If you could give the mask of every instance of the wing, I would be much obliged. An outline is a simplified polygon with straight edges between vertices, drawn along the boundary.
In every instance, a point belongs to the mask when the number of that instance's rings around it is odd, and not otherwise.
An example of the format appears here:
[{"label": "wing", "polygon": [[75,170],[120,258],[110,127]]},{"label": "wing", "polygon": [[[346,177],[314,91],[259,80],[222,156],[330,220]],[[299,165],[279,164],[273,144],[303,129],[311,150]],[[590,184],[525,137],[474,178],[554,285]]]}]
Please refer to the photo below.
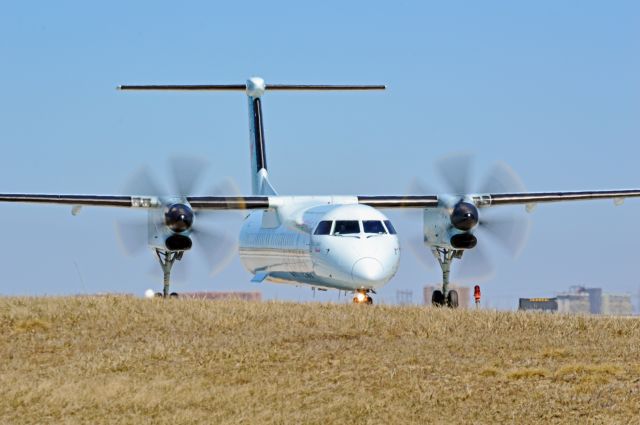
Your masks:
[{"label": "wing", "polygon": [[[531,204],[546,202],[558,202],[603,199],[621,200],[627,198],[640,197],[640,189],[624,190],[590,191],[514,193],[510,194],[476,194],[468,195],[475,200],[477,205],[482,207],[502,205]],[[78,206],[94,206],[136,208],[151,208],[163,205],[157,197],[147,196],[76,195],[50,194],[0,194],[0,202],[59,204]],[[239,196],[231,197],[209,196],[195,196],[186,198],[194,209],[221,210],[240,210],[263,209],[278,205],[277,197],[257,196]],[[439,199],[437,195],[401,196],[356,196],[357,203],[379,208],[434,208],[439,206]]]},{"label": "wing", "polygon": [[[78,206],[92,206],[134,208],[153,208],[162,205],[161,201],[156,197],[148,196],[121,196],[99,195],[74,195],[52,194],[0,194],[0,202],[55,204]],[[227,210],[260,209],[269,207],[269,197],[247,197],[237,196],[235,197],[187,197],[188,202],[196,209]]]},{"label": "wing", "polygon": [[492,194],[488,195],[489,200],[487,205],[506,205],[531,204],[553,202],[576,201],[586,200],[609,199],[620,200],[628,198],[640,197],[640,190],[636,189],[628,190],[587,191],[561,192],[543,192],[525,193],[503,194]]},{"label": "wing", "polygon": [[434,195],[427,195],[423,196],[357,196],[358,203],[378,208],[433,208],[438,206],[438,196]]},{"label": "wing", "polygon": [[[640,197],[640,189],[630,189],[626,190],[586,191],[556,192],[509,193],[493,194],[470,194],[478,206],[483,207],[502,205],[532,204],[557,202],[608,199],[621,200],[627,198]],[[380,208],[433,208],[438,206],[438,195],[426,195],[424,196],[357,196],[358,203]]]}]

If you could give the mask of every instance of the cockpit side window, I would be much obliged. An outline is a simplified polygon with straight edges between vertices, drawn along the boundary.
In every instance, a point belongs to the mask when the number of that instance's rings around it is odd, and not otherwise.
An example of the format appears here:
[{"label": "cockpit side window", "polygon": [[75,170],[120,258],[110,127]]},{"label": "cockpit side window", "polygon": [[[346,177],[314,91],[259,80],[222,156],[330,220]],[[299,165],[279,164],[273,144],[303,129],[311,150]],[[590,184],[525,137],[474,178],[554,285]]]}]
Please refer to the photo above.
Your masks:
[{"label": "cockpit side window", "polygon": [[331,231],[332,223],[332,221],[321,221],[316,228],[314,235],[330,235]]},{"label": "cockpit side window", "polygon": [[336,221],[335,224],[334,235],[341,234],[341,235],[348,234],[360,234],[360,228],[358,220],[344,220],[342,221]]},{"label": "cockpit side window", "polygon": [[364,220],[363,223],[364,233],[369,234],[385,234],[387,233],[381,221],[373,220]]},{"label": "cockpit side window", "polygon": [[390,220],[385,220],[384,223],[389,233],[390,234],[394,235],[398,233],[396,231],[395,229],[391,223]]}]

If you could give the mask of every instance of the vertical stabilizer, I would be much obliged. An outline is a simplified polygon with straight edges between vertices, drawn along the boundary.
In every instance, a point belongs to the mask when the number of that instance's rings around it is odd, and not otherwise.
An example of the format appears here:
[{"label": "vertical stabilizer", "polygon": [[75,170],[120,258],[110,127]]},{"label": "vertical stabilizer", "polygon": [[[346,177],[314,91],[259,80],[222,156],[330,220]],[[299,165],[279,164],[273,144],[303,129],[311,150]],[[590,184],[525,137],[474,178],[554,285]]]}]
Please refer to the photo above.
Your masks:
[{"label": "vertical stabilizer", "polygon": [[262,112],[261,97],[264,93],[266,87],[264,81],[260,78],[254,77],[246,81],[246,90],[248,98],[249,120],[251,167],[252,195],[276,195],[275,191],[269,182],[266,156],[263,121]]},{"label": "vertical stabilizer", "polygon": [[385,85],[338,85],[280,84],[266,84],[262,78],[254,77],[247,80],[246,84],[208,84],[186,85],[182,84],[162,85],[124,85],[117,87],[122,90],[132,90],[153,91],[157,90],[168,91],[246,91],[248,98],[251,163],[252,194],[266,196],[277,194],[269,182],[265,146],[261,99],[265,90],[276,91],[343,91],[366,90],[385,90]]}]

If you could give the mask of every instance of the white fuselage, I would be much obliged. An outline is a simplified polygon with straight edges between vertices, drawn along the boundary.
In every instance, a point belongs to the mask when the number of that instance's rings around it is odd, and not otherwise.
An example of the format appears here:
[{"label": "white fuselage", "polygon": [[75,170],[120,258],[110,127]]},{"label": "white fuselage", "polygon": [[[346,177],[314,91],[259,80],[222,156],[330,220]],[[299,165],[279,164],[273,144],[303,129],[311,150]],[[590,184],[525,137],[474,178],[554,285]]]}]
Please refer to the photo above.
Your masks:
[{"label": "white fuselage", "polygon": [[245,268],[252,273],[274,282],[305,284],[321,288],[332,288],[351,291],[376,289],[385,284],[395,275],[399,265],[400,249],[397,236],[388,218],[376,209],[365,205],[337,203],[345,201],[330,197],[292,198],[280,207],[252,212],[247,216],[241,230],[239,244],[240,258]]}]

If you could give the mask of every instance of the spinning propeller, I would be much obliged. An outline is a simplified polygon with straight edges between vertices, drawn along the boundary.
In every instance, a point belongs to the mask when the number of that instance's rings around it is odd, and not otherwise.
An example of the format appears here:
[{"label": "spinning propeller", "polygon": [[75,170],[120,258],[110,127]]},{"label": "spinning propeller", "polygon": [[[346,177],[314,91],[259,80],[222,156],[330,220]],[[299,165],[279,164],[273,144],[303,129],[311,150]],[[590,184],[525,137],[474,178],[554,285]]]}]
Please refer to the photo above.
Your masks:
[{"label": "spinning propeller", "polygon": [[[214,213],[195,210],[189,205],[187,199],[199,185],[209,164],[200,158],[174,157],[169,160],[169,174],[173,183],[171,192],[164,190],[146,167],[140,169],[130,177],[125,187],[128,194],[154,196],[160,200],[161,206],[148,210],[148,217],[130,221],[116,221],[116,231],[126,254],[133,255],[139,253],[146,247],[171,252],[183,252],[193,249],[199,252],[211,275],[217,273],[229,263],[236,249],[236,242],[223,231],[214,229],[205,220]],[[238,191],[230,180],[225,180],[206,192],[213,196],[234,196]]]},{"label": "spinning propeller", "polygon": [[[453,248],[465,249],[462,260],[453,272],[460,279],[472,279],[485,278],[491,275],[494,269],[489,259],[487,240],[492,240],[513,256],[517,255],[523,247],[527,237],[529,228],[529,220],[522,214],[516,213],[512,210],[485,209],[474,204],[471,195],[476,194],[525,192],[525,188],[521,180],[509,166],[500,162],[493,165],[478,185],[473,177],[473,157],[468,154],[458,154],[447,157],[436,162],[435,168],[445,187],[444,195],[439,191],[433,191],[416,179],[412,185],[412,192],[422,193],[437,193],[441,204],[440,218],[442,227],[455,231],[449,242]],[[409,240],[408,245],[421,261],[431,268],[436,263],[432,255],[425,255],[425,245],[429,247],[431,242],[418,239]]]}]

